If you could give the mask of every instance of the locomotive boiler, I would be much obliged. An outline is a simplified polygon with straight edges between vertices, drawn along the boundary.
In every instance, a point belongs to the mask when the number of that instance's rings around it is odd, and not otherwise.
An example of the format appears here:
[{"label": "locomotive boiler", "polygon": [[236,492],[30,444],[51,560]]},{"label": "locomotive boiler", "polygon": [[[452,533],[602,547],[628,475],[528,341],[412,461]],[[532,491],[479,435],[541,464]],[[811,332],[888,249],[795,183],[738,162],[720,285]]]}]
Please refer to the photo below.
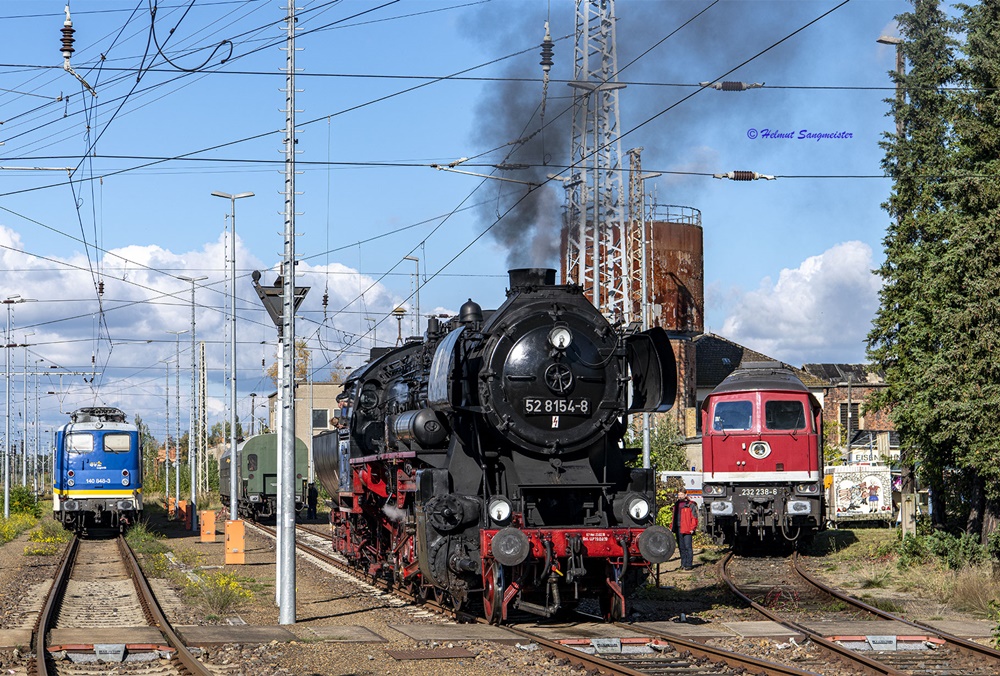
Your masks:
[{"label": "locomotive boiler", "polygon": [[577,284],[556,285],[554,269],[511,270],[507,298],[499,309],[485,312],[470,299],[450,321],[429,320],[425,336],[378,355],[347,378],[341,399],[347,406],[344,426],[336,437],[313,447],[318,477],[335,498],[331,515],[334,547],[373,576],[383,576],[421,596],[480,612],[493,623],[503,622],[512,608],[549,617],[587,598],[598,600],[605,619],[623,619],[628,595],[645,579],[650,565],[668,560],[675,548],[672,533],[652,523],[655,515],[653,470],[636,467],[639,450],[623,446],[628,413],[669,410],[677,388],[674,354],[662,329],[643,332],[607,321],[587,300]]},{"label": "locomotive boiler", "polygon": [[822,436],[822,409],[817,399],[791,370],[776,362],[749,362],[732,372],[706,399],[702,407],[703,433],[703,474],[704,530],[718,542],[743,547],[761,547],[788,549],[807,541],[824,525]]}]

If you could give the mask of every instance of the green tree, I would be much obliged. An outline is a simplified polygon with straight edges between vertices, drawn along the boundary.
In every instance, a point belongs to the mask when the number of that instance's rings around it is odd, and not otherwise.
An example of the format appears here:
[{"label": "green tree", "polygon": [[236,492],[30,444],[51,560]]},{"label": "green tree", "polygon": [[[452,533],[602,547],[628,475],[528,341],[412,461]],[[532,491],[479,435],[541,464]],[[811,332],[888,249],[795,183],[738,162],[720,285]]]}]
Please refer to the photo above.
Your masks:
[{"label": "green tree", "polygon": [[986,542],[1000,520],[1000,456],[997,452],[995,422],[1000,414],[1000,364],[995,353],[1000,340],[1000,46],[1000,1],[984,0],[977,5],[962,5],[961,31],[967,36],[957,66],[961,87],[956,96],[958,108],[954,123],[956,170],[951,186],[952,210],[957,220],[935,273],[939,285],[948,291],[942,298],[940,316],[949,331],[942,345],[941,362],[947,366],[935,374],[939,382],[936,392],[942,424],[934,436],[937,446],[955,449],[947,460],[960,470],[969,489],[966,529]]},{"label": "green tree", "polygon": [[[652,420],[650,432],[650,465],[657,473],[665,471],[684,471],[689,469],[682,436],[676,422],[671,418],[663,415],[660,420]],[[627,446],[634,448],[641,448],[643,443],[641,421],[641,416],[636,416],[629,428],[626,439]],[[641,456],[636,462],[641,465]]]},{"label": "green tree", "polygon": [[[308,349],[306,341],[297,339],[295,342],[295,359],[294,380],[299,381],[305,380],[308,376],[310,365],[311,351]],[[276,360],[272,365],[268,367],[266,373],[271,379],[275,386],[278,387],[278,364]]]},{"label": "green tree", "polygon": [[143,485],[146,492],[156,490],[158,485],[162,488],[162,481],[159,477],[157,461],[159,446],[148,427],[137,413],[133,421],[137,428],[142,456],[143,478]]},{"label": "green tree", "polygon": [[886,260],[878,271],[883,280],[879,308],[868,336],[868,358],[885,373],[888,386],[871,403],[877,407],[889,409],[901,437],[906,488],[912,487],[912,467],[919,465],[925,481],[935,487],[935,495],[943,494],[942,471],[950,462],[950,448],[940,434],[948,424],[946,412],[939,406],[938,380],[955,365],[946,360],[941,349],[951,331],[941,310],[943,301],[951,292],[940,273],[957,217],[950,207],[950,173],[954,166],[952,121],[957,109],[955,97],[946,89],[956,80],[954,25],[940,9],[938,0],[913,0],[914,11],[896,16],[903,39],[901,48],[910,69],[904,74],[890,73],[906,93],[905,100],[891,100],[892,112],[900,126],[900,134],[887,134],[881,145],[887,151],[882,166],[893,182],[892,194],[884,206],[891,218],[884,242]]},{"label": "green tree", "polygon": [[[227,420],[214,423],[209,430],[208,441],[209,445],[215,446],[220,444],[227,443],[230,436],[230,422]],[[236,423],[236,434],[238,439],[244,436],[241,420],[237,416]]]}]

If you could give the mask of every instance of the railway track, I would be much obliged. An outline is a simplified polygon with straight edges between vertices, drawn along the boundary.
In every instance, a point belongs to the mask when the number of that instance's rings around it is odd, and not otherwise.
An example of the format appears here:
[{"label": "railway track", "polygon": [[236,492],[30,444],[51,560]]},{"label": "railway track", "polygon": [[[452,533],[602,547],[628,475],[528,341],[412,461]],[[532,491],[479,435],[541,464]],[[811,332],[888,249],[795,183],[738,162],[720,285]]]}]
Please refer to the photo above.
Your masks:
[{"label": "railway track", "polygon": [[[600,639],[585,638],[552,640],[521,626],[503,626],[505,630],[536,644],[542,649],[594,673],[634,676],[653,676],[661,674],[684,676],[704,676],[744,674],[759,674],[771,676],[808,676],[815,673],[711,647],[700,643],[662,634],[651,639],[645,628],[622,626],[638,638]],[[341,558],[329,552],[330,536],[300,525],[297,530],[296,545],[299,550],[365,583],[378,586],[383,592],[390,592],[410,603],[418,603],[458,622],[487,624],[483,618],[456,611],[440,600],[413,590],[393,588],[358,571]],[[253,526],[272,537],[276,534],[273,529],[261,524]]]},{"label": "railway track", "polygon": [[110,662],[118,662],[128,656],[130,674],[183,674],[193,676],[209,676],[214,673],[191,654],[165,617],[131,550],[122,536],[112,540],[83,540],[75,536],[68,546],[57,569],[54,581],[33,630],[34,656],[27,671],[32,676],[107,673]]},{"label": "railway track", "polygon": [[[847,669],[862,673],[916,676],[942,676],[956,674],[967,676],[983,676],[1000,673],[1000,652],[922,624],[910,621],[874,607],[821,583],[803,570],[796,554],[790,559],[741,559],[734,565],[734,556],[731,552],[719,565],[723,580],[737,596],[767,618],[804,635]],[[761,561],[767,567],[766,576],[760,574]],[[740,583],[734,580],[734,569],[743,579]],[[854,630],[843,631],[845,619]],[[878,650],[873,648],[883,645],[890,649]]]}]

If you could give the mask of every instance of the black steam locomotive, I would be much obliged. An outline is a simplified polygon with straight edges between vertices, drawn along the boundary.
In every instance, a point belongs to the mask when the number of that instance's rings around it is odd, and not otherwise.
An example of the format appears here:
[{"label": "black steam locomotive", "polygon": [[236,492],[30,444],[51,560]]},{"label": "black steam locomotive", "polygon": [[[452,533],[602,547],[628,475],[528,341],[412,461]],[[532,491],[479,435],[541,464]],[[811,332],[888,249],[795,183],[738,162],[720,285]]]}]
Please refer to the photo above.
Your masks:
[{"label": "black steam locomotive", "polygon": [[656,513],[652,470],[631,468],[640,451],[622,446],[628,413],[669,410],[676,391],[675,360],[666,335],[660,328],[641,333],[609,323],[589,302],[578,285],[555,285],[554,269],[511,270],[507,300],[498,310],[485,312],[471,300],[462,306],[459,316],[446,322],[430,319],[425,337],[377,355],[345,381],[346,427],[314,447],[317,475],[335,498],[331,516],[334,547],[373,576],[383,576],[425,598],[431,595],[456,607],[480,610],[493,623],[504,621],[511,607],[548,617],[576,605],[581,598],[597,598],[606,619],[624,618],[628,593],[644,580],[651,564],[667,561],[676,547],[670,531],[651,523]]}]

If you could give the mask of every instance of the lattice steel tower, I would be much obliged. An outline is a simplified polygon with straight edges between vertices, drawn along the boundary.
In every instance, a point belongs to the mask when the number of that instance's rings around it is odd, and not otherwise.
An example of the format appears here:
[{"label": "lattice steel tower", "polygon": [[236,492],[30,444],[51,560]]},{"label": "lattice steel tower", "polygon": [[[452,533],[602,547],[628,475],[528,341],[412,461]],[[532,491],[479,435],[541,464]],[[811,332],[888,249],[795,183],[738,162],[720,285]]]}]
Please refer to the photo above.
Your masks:
[{"label": "lattice steel tower", "polygon": [[570,84],[574,91],[570,178],[566,183],[568,202],[565,237],[564,280],[572,280],[585,287],[588,298],[608,317],[629,321],[633,319],[628,258],[620,139],[619,90],[626,86],[617,82],[617,67],[614,0],[578,0],[576,7],[574,62],[574,79]]}]

